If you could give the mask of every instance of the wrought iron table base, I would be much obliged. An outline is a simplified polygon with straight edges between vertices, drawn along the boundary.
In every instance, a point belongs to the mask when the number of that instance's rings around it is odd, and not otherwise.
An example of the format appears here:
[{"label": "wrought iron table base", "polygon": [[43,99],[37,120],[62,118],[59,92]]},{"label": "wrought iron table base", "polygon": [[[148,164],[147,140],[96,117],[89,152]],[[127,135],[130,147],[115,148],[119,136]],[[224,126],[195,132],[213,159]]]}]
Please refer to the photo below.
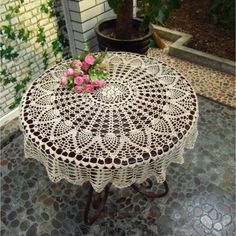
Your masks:
[{"label": "wrought iron table base", "polygon": [[[91,225],[100,217],[103,210],[105,206],[106,201],[108,196],[109,189],[111,185],[111,184],[106,185],[106,186],[103,192],[94,194],[94,191],[92,186],[90,183],[90,187],[87,201],[84,214],[84,220],[85,224],[90,225]],[[94,216],[89,219],[89,214],[91,203],[92,203],[94,209],[96,209],[96,212]],[[102,198],[102,194],[104,195]]]},{"label": "wrought iron table base", "polygon": [[[151,199],[164,197],[165,196],[168,194],[169,189],[167,181],[165,181],[162,183],[165,189],[166,190],[162,193],[157,193],[159,194],[149,191],[142,190],[142,186],[140,189],[136,184],[131,185],[131,186],[135,191],[140,193],[146,198],[151,198]],[[145,188],[149,188],[149,190],[152,186],[152,181],[149,179],[145,180],[148,182],[149,186]]]},{"label": "wrought iron table base", "polygon": [[[85,224],[90,225],[92,225],[101,215],[106,203],[111,185],[110,182],[105,188],[103,192],[94,194],[94,191],[92,186],[90,183],[90,187],[87,201],[84,214],[84,220]],[[167,181],[162,182],[165,189],[166,190],[162,193],[153,193],[155,192],[140,190],[145,187],[150,189],[152,186],[152,181],[148,179],[147,178],[146,183],[149,185],[145,186],[143,185],[145,184],[140,185],[144,187],[139,188],[136,184],[131,185],[131,186],[135,191],[140,193],[146,198],[152,198],[150,199],[158,198],[166,196],[169,190],[168,184]],[[91,204],[92,204],[94,209],[96,209],[96,211],[93,217],[89,218],[89,213]]]}]

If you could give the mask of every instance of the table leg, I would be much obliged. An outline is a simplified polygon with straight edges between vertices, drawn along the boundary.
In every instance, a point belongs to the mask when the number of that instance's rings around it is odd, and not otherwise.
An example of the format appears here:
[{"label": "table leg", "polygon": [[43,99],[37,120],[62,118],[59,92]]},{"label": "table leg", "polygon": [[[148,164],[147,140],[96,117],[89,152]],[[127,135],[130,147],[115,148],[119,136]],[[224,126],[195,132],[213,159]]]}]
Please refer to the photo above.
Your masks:
[{"label": "table leg", "polygon": [[[84,214],[84,220],[85,224],[90,225],[91,225],[100,217],[105,205],[108,195],[109,189],[111,185],[111,184],[106,185],[105,189],[103,192],[94,194],[94,191],[92,186],[90,183],[90,187],[87,201]],[[94,216],[89,219],[89,214],[91,203],[96,210],[96,212]],[[103,197],[101,196],[104,195]]]},{"label": "table leg", "polygon": [[[169,190],[168,184],[167,181],[164,181],[163,183],[165,190],[164,192],[159,194],[152,192],[145,191],[140,189],[136,184],[131,185],[132,188],[137,192],[141,193],[144,197],[149,198],[153,198],[151,199],[158,198],[166,196]],[[150,187],[150,182],[151,182],[150,179],[148,182]]]}]

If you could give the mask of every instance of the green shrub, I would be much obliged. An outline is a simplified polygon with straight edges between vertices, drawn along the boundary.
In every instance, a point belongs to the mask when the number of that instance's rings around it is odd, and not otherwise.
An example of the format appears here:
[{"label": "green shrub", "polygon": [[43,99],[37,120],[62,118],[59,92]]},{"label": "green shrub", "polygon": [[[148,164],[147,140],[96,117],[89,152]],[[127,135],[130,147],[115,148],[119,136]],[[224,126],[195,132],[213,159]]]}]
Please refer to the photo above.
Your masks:
[{"label": "green shrub", "polygon": [[212,19],[215,24],[218,24],[228,28],[234,29],[235,27],[235,0],[211,0],[209,11],[210,18]]}]

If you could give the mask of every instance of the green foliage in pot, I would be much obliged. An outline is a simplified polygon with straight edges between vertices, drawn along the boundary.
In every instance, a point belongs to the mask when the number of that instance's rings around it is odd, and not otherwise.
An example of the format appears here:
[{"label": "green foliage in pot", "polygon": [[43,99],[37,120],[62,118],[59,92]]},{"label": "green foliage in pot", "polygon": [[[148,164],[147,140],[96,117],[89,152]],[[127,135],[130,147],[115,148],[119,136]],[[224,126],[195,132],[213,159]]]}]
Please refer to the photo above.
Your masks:
[{"label": "green foliage in pot", "polygon": [[210,18],[212,19],[215,24],[218,24],[228,28],[234,29],[235,27],[235,0],[212,0],[210,4],[209,11]]},{"label": "green foliage in pot", "polygon": [[[158,22],[162,24],[166,22],[168,18],[171,11],[180,7],[181,3],[181,0],[141,0],[141,5],[140,7],[141,13],[144,17],[143,22],[140,28],[141,31],[145,32],[148,28],[150,22]],[[116,38],[123,39],[131,39],[132,29],[133,7],[133,0],[108,0],[109,5],[114,11],[117,15]]]}]

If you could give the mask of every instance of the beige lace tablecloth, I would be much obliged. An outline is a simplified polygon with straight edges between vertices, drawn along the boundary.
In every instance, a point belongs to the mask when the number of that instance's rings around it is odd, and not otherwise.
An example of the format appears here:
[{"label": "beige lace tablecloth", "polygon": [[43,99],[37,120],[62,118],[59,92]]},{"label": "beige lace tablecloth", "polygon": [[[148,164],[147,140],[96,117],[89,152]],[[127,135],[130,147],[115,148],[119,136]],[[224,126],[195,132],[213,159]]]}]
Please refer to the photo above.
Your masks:
[{"label": "beige lace tablecloth", "polygon": [[171,162],[184,163],[183,156],[184,148],[192,148],[196,139],[198,111],[197,98],[192,86],[177,72],[163,63],[140,55],[128,53],[110,53],[107,56],[110,62],[109,77],[105,87],[97,90],[92,94],[76,94],[59,85],[59,79],[66,67],[71,61],[65,61],[48,70],[33,82],[24,96],[21,107],[21,123],[24,136],[25,156],[37,159],[45,166],[50,179],[55,182],[65,179],[74,184],[80,185],[89,180],[96,192],[101,192],[109,181],[119,188],[127,187],[134,183],[140,183],[151,176],[155,176],[158,182],[163,182],[166,177],[166,169]]}]

